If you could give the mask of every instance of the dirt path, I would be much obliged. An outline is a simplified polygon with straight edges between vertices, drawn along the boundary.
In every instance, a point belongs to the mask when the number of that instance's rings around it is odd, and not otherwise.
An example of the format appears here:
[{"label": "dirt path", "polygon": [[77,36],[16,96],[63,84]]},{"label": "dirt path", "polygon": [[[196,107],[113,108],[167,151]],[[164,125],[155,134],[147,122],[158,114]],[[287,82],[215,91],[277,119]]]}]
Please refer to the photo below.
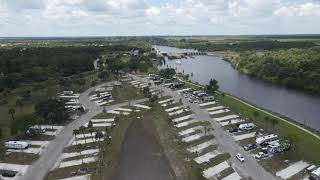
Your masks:
[{"label": "dirt path", "polygon": [[153,133],[156,132],[151,121],[145,120],[135,120],[131,125],[128,130],[126,137],[123,144],[119,165],[116,171],[115,180],[175,180],[175,176],[167,162],[165,157],[161,151],[161,146],[158,144],[157,139]]}]

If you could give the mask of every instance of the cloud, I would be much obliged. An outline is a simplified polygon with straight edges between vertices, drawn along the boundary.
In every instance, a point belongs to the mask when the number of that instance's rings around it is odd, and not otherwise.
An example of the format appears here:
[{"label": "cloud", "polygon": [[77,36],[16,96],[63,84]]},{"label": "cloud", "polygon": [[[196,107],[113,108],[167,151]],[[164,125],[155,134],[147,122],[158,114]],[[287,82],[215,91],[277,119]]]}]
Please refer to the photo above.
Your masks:
[{"label": "cloud", "polygon": [[[320,14],[320,1],[314,1],[310,2],[307,0],[258,0],[166,0],[165,2],[155,3],[151,0],[0,0],[0,36],[49,36],[106,35],[179,35],[186,34],[190,35],[195,34],[267,34],[290,33],[319,33],[320,25],[318,21]],[[314,28],[310,28],[313,24]]]}]

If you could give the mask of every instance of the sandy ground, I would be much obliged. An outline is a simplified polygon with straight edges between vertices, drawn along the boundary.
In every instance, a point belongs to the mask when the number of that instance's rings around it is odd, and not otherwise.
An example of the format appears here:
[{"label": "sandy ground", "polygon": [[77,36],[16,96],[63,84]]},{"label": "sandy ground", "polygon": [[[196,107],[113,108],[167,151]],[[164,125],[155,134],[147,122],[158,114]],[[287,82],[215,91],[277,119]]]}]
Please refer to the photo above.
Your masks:
[{"label": "sandy ground", "polygon": [[182,106],[178,106],[166,109],[164,110],[169,113],[170,112],[175,111],[181,109],[185,107],[183,104]]},{"label": "sandy ground", "polygon": [[118,167],[116,173],[114,180],[175,180],[174,174],[167,163],[166,159],[163,154],[155,136],[151,133],[155,133],[149,129],[151,128],[146,129],[146,125],[139,121],[135,121],[129,128],[125,139],[123,145]]},{"label": "sandy ground", "polygon": [[231,111],[228,109],[221,109],[223,110],[212,111],[208,113],[211,115],[215,115],[224,113],[229,112]]},{"label": "sandy ground", "polygon": [[218,121],[216,122],[224,121],[232,119],[239,118],[239,116],[237,115],[229,115],[225,116],[217,118],[213,118],[213,120]]},{"label": "sandy ground", "polygon": [[94,155],[98,153],[99,151],[99,149],[91,149],[87,150],[81,151],[81,154],[80,152],[64,153],[62,154],[61,158],[64,159],[68,158],[75,157],[82,155]]},{"label": "sandy ground", "polygon": [[224,180],[240,180],[241,178],[237,172],[233,172],[233,173],[221,179]]},{"label": "sandy ground", "polygon": [[139,104],[135,104],[134,106],[140,108],[147,109],[151,109],[151,107],[144,105]]},{"label": "sandy ground", "polygon": [[88,163],[95,162],[97,160],[96,157],[89,157],[87,158],[81,159],[69,161],[65,161],[60,163],[59,168],[61,168],[73,166],[81,165],[83,160],[83,163]]},{"label": "sandy ground", "polygon": [[209,168],[203,171],[203,176],[208,179],[216,175],[229,167],[231,166],[225,161],[215,166]]},{"label": "sandy ground", "polygon": [[239,122],[243,122],[246,120],[240,119],[233,119],[233,120],[222,122],[220,122],[220,125],[223,126],[234,124],[241,123]]},{"label": "sandy ground", "polygon": [[170,116],[177,115],[181,114],[185,112],[189,112],[191,110],[187,109],[183,109],[175,111],[167,114]]},{"label": "sandy ground", "polygon": [[175,127],[179,128],[187,126],[190,124],[197,122],[199,121],[197,120],[188,120],[190,121],[186,121],[175,125]]},{"label": "sandy ground", "polygon": [[214,107],[204,109],[207,111],[213,111],[222,109],[226,108],[223,106],[218,106]]},{"label": "sandy ground", "polygon": [[161,100],[163,101],[158,101],[159,104],[163,104],[169,102],[173,100],[173,98],[168,98],[170,99]]},{"label": "sandy ground", "polygon": [[252,132],[250,133],[238,135],[233,136],[233,138],[237,141],[246,139],[255,137],[256,133],[257,132]]},{"label": "sandy ground", "polygon": [[202,134],[194,134],[194,135],[183,138],[182,139],[183,142],[188,142],[186,143],[191,142],[197,140],[204,136],[204,134],[200,133]]},{"label": "sandy ground", "polygon": [[214,143],[215,145],[214,140],[210,140],[206,142],[205,142],[189,148],[187,150],[192,153],[197,152],[199,153],[204,149],[210,146],[210,145],[214,145]]},{"label": "sandy ground", "polygon": [[132,109],[124,108],[118,108],[115,110],[119,111],[132,112],[133,110]]},{"label": "sandy ground", "polygon": [[91,122],[94,123],[101,123],[114,122],[115,119],[113,118],[109,118],[111,119],[91,119]]},{"label": "sandy ground", "polygon": [[213,158],[220,154],[220,152],[216,151],[211,151],[213,152],[209,152],[205,154],[194,159],[194,161],[195,161],[199,164],[201,164],[207,162],[208,162]]},{"label": "sandy ground", "polygon": [[181,131],[177,134],[179,134],[179,136],[183,136],[196,132],[197,130],[201,130],[205,127],[201,126],[198,126],[194,127]]},{"label": "sandy ground", "polygon": [[290,165],[290,166],[276,173],[276,175],[282,178],[283,179],[287,179],[298,173],[304,169],[309,166],[309,164],[303,161],[299,161],[295,163]]},{"label": "sandy ground", "polygon": [[210,101],[212,102],[208,102],[204,103],[198,105],[201,107],[208,106],[209,105],[213,105],[217,103],[214,101]]},{"label": "sandy ground", "polygon": [[91,175],[90,174],[86,174],[88,175],[76,176],[62,179],[59,180],[90,180],[91,179]]},{"label": "sandy ground", "polygon": [[194,116],[192,115],[187,115],[185,116],[173,119],[171,120],[176,123],[186,120],[190,119]]}]

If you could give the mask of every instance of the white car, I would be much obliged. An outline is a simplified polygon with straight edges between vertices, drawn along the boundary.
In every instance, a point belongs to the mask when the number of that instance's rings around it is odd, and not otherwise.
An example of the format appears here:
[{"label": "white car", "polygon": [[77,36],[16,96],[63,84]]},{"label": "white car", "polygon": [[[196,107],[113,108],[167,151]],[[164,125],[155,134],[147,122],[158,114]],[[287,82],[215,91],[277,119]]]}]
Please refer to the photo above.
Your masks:
[{"label": "white car", "polygon": [[255,155],[256,160],[257,159],[261,159],[269,156],[267,155],[269,154],[267,154],[263,152],[259,152],[259,153]]},{"label": "white car", "polygon": [[239,152],[235,157],[241,162],[244,162],[245,159],[244,158]]}]

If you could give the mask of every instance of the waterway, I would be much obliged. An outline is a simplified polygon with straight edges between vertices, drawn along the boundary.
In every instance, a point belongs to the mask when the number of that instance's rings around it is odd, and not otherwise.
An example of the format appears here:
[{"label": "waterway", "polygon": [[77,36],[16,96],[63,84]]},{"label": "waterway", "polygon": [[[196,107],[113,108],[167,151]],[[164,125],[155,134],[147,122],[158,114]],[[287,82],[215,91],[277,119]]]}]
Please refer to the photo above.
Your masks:
[{"label": "waterway", "polygon": [[[173,60],[166,60],[166,64],[161,67],[170,67],[174,68],[179,72],[183,72],[186,74],[194,74],[189,78],[193,81],[204,85],[208,84],[209,80],[213,78],[219,82],[220,90],[229,94],[233,95],[250,103],[271,111],[275,112],[294,120],[295,121],[317,130],[320,130],[320,96],[311,94],[298,90],[292,89],[277,85],[268,83],[264,81],[252,78],[239,72],[232,67],[229,62],[224,61],[221,57],[215,56],[195,56],[194,58],[182,59],[181,61]],[[154,46],[161,52],[174,52],[179,48],[173,48],[165,46]],[[181,49],[176,52],[185,52],[185,50]]]}]

